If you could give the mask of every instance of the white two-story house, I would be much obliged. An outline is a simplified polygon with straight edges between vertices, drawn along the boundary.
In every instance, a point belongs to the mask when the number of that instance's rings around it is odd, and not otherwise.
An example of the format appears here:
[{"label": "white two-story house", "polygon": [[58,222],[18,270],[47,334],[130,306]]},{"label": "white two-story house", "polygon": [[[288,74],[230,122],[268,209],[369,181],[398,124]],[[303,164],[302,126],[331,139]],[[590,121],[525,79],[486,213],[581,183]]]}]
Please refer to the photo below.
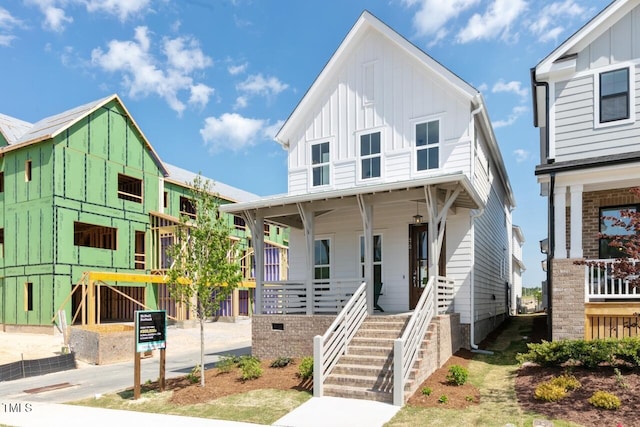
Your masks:
[{"label": "white two-story house", "polygon": [[[257,255],[261,244],[260,231],[265,220],[291,227],[289,246],[289,280],[285,283],[266,282],[260,275],[263,261],[256,257],[256,312],[253,319],[253,352],[263,357],[311,355],[313,335],[323,335],[345,306],[350,309],[362,292],[364,312],[354,316],[358,321],[373,314],[412,313],[424,311],[456,313],[459,324],[451,333],[458,346],[474,347],[508,316],[512,256],[511,251],[513,194],[482,95],[477,90],[369,13],[364,11],[276,136],[276,140],[288,153],[288,193],[221,207],[222,211],[243,215],[252,232]],[[431,297],[439,308],[429,305]]]},{"label": "white two-story house", "polygon": [[[622,228],[611,227],[611,222],[603,217],[618,217],[623,209],[638,210],[640,202],[629,190],[640,185],[640,21],[640,0],[616,0],[553,51],[531,70],[534,107],[534,125],[540,128],[541,161],[534,172],[548,201],[549,233],[543,249],[547,254],[547,276],[551,339],[589,339],[635,335],[640,333],[636,315],[640,310],[640,295],[624,281],[611,276],[611,263],[622,254],[609,246],[609,241],[599,237],[599,233],[619,236],[628,232]],[[579,262],[600,260],[599,267],[586,267]]]}]

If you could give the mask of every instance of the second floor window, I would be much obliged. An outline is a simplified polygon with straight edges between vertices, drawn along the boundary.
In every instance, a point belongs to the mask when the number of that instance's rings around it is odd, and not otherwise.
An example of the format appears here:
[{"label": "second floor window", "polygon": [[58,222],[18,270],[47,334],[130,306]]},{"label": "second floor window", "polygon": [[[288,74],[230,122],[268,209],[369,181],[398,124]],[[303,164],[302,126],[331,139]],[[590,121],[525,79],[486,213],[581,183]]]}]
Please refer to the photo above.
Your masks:
[{"label": "second floor window", "polygon": [[311,151],[313,186],[318,186],[329,185],[330,155],[329,142],[324,142],[322,143],[311,145]]},{"label": "second floor window", "polygon": [[432,121],[416,124],[415,131],[417,170],[420,171],[431,169],[437,169],[439,165],[440,124],[440,120],[434,120]]},{"label": "second floor window", "polygon": [[361,174],[361,179],[366,179],[380,177],[381,171],[381,158],[380,154],[381,136],[380,132],[370,134],[362,135],[360,137]]},{"label": "second floor window", "polygon": [[629,108],[629,69],[626,68],[617,70],[606,72],[600,74],[600,122],[603,123],[620,120],[629,119],[630,115]]},{"label": "second floor window", "polygon": [[193,200],[183,196],[180,196],[180,214],[185,215],[195,220],[197,212],[195,204]]},{"label": "second floor window", "polygon": [[122,174],[118,174],[118,198],[139,203],[142,203],[142,180],[137,178],[132,177]]}]

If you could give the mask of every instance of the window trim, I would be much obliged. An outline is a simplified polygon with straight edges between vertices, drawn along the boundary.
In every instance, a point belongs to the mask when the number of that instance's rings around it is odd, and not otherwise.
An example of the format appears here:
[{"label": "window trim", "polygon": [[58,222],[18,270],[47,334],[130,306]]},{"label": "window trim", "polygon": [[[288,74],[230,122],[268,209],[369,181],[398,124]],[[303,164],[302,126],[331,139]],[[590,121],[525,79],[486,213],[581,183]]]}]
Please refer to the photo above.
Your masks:
[{"label": "window trim", "polygon": [[[442,148],[444,144],[443,132],[444,126],[444,117],[441,113],[437,115],[433,115],[417,118],[410,121],[412,128],[412,138],[411,142],[412,158],[412,174],[422,175],[432,173],[432,171],[436,171],[441,169]],[[422,148],[418,148],[417,143],[417,126],[421,124],[427,124],[433,122],[438,122],[438,141],[436,144],[426,145]],[[430,148],[434,148],[438,148],[438,166],[437,168],[418,170],[418,152]]]},{"label": "window trim", "polygon": [[[334,249],[332,236],[315,236],[314,240],[313,261],[313,267],[312,282],[316,284],[316,281],[323,281],[325,280],[330,282],[332,278],[333,268],[333,262],[334,254],[332,254]],[[322,240],[327,240],[329,249],[329,264],[316,264],[315,243]],[[329,271],[329,277],[326,279],[315,279],[317,266],[324,267],[328,267]]]},{"label": "window trim", "polygon": [[[382,180],[384,168],[383,155],[382,156],[383,151],[385,136],[384,128],[374,128],[355,132],[355,141],[357,161],[356,174],[357,174],[356,181],[361,183],[364,182],[373,182]],[[361,137],[374,134],[379,132],[380,136],[380,151],[375,155],[371,155],[361,156]],[[376,157],[380,158],[380,176],[365,178],[362,175],[362,161],[368,159],[372,159]]]},{"label": "window trim", "polygon": [[[607,206],[598,206],[598,229],[599,233],[602,233],[603,217],[603,210],[615,210],[619,211],[631,208],[635,208],[636,212],[640,212],[640,204],[631,203],[627,204]],[[598,259],[615,259],[615,257],[603,257],[603,254],[601,250],[601,246],[603,241],[608,239],[602,237],[598,237]]]},{"label": "window trim", "polygon": [[[594,108],[594,117],[593,115],[594,128],[604,128],[635,123],[636,112],[635,107],[635,64],[626,62],[628,63],[619,63],[599,69],[593,74],[594,94],[593,98]],[[626,119],[613,120],[604,122],[600,122],[601,108],[601,104],[600,85],[601,75],[610,72],[621,70],[626,68],[628,71],[628,109],[629,117]]]},{"label": "window trim", "polygon": [[[375,261],[375,257],[372,261],[372,266],[380,265],[381,277],[381,281],[384,276],[384,237],[382,232],[376,232],[375,229],[373,233],[374,247],[375,245],[375,238],[378,237],[380,241],[380,245],[381,257],[380,261]],[[357,273],[359,276],[363,276],[362,273],[365,264],[364,261],[361,261],[363,255],[361,251],[363,248],[363,244],[364,234],[358,234],[358,269]],[[361,277],[363,279],[365,278]]]},{"label": "window trim", "polygon": [[[309,166],[309,183],[308,187],[310,190],[317,189],[325,189],[331,186],[333,179],[332,175],[333,171],[332,164],[332,154],[333,138],[324,138],[317,140],[308,142]],[[329,150],[329,159],[326,163],[313,164],[313,147],[324,143],[328,144]],[[328,183],[318,185],[314,185],[313,177],[314,175],[314,169],[319,167],[323,167],[327,165],[329,170],[328,173]]]}]

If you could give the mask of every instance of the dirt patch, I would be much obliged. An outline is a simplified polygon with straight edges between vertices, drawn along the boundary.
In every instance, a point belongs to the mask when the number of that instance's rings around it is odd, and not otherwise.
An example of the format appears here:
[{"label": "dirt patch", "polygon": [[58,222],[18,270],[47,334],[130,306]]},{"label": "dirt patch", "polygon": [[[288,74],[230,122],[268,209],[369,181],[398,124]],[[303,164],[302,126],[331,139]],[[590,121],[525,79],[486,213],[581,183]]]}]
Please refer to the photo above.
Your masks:
[{"label": "dirt patch", "polygon": [[[550,419],[561,419],[571,421],[586,426],[636,426],[640,425],[640,415],[639,411],[640,403],[640,374],[631,370],[621,370],[619,378],[611,367],[602,367],[596,370],[589,370],[577,368],[572,369],[571,373],[580,381],[582,387],[569,393],[567,397],[558,402],[545,402],[534,399],[535,388],[541,383],[566,372],[563,368],[548,368],[531,365],[519,369],[515,385],[519,405],[525,410],[532,411],[544,415]],[[606,391],[614,394],[621,400],[621,407],[617,410],[599,409],[589,404],[588,399],[597,391]]]},{"label": "dirt patch", "polygon": [[[180,405],[188,405],[208,402],[215,399],[229,395],[248,392],[253,390],[268,389],[292,390],[312,392],[313,385],[311,380],[302,381],[298,374],[298,361],[294,360],[290,365],[280,368],[270,368],[270,362],[266,361],[261,362],[263,373],[259,378],[251,380],[242,380],[240,368],[234,368],[229,372],[222,372],[217,368],[210,369],[205,371],[205,387],[200,387],[199,381],[195,383],[191,382],[188,377],[168,379],[166,383],[166,390],[174,390],[170,402]],[[143,390],[157,389],[157,383],[144,386]]]},{"label": "dirt patch", "polygon": [[[468,369],[469,363],[473,355],[469,350],[461,350],[455,354],[440,368],[424,381],[414,394],[408,401],[409,405],[421,407],[434,407],[439,406],[451,409],[463,409],[480,402],[480,394],[479,390],[468,382],[459,386],[450,384],[446,379],[450,366],[454,365],[458,365]],[[423,393],[423,389],[430,389],[430,395]]]}]

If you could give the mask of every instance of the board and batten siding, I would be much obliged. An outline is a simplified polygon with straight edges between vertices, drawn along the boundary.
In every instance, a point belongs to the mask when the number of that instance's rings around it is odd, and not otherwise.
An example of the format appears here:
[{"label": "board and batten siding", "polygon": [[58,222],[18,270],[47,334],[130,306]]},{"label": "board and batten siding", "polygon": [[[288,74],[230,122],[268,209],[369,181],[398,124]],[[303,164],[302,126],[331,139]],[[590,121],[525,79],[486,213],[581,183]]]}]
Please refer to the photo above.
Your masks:
[{"label": "board and batten siding", "polygon": [[[369,30],[362,39],[349,48],[334,77],[322,82],[323,86],[318,88],[318,102],[300,124],[291,130],[293,137],[289,142],[289,194],[302,194],[314,189],[309,181],[310,172],[302,176],[299,170],[311,168],[311,145],[326,141],[330,143],[331,171],[331,182],[329,187],[335,189],[352,187],[359,183],[359,134],[380,131],[382,139],[381,152],[382,167],[380,182],[398,181],[418,176],[414,169],[415,124],[422,121],[441,119],[440,172],[461,171],[470,174],[470,102],[438,74],[430,71],[421,63],[374,30]],[[371,67],[372,86],[367,89],[368,97],[363,98],[366,67]],[[345,167],[348,161],[354,165],[349,170]],[[436,171],[428,171],[418,174],[422,176]]]}]

